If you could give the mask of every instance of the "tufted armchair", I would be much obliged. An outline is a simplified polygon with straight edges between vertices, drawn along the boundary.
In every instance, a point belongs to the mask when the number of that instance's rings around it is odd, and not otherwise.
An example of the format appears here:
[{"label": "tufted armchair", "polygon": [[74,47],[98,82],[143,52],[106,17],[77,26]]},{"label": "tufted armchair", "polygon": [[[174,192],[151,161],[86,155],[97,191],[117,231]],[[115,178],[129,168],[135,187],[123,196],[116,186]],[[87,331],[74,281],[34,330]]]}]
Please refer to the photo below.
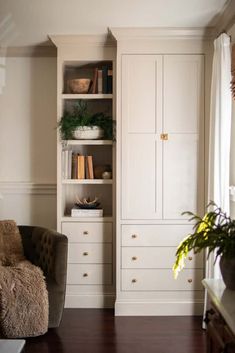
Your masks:
[{"label": "tufted armchair", "polygon": [[34,264],[42,269],[46,279],[49,299],[49,328],[58,327],[60,323],[64,306],[66,284],[67,262],[67,258],[68,240],[66,236],[51,230],[45,228],[34,226],[19,226],[19,229],[22,239],[25,257]]}]

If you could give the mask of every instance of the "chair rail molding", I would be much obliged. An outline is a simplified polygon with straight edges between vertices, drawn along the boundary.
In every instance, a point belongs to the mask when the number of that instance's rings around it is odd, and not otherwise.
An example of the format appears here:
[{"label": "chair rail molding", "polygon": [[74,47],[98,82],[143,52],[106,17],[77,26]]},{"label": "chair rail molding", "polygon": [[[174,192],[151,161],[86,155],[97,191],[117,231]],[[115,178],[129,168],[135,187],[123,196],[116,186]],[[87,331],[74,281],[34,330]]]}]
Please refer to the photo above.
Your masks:
[{"label": "chair rail molding", "polygon": [[43,183],[27,182],[23,181],[9,182],[5,182],[1,181],[0,184],[0,195],[1,193],[4,198],[4,195],[13,194],[21,194],[40,195],[56,195],[56,183]]}]

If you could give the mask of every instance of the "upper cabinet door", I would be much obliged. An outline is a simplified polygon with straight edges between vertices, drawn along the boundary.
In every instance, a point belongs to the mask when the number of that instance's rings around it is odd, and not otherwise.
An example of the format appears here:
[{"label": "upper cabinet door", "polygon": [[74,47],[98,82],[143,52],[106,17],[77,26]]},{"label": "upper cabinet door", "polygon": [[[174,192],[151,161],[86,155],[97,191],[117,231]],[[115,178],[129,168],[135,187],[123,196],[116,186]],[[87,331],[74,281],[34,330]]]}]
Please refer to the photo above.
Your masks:
[{"label": "upper cabinet door", "polygon": [[204,109],[204,82],[203,77],[204,73],[203,62],[203,55],[164,55],[164,106],[163,110],[164,118],[164,122],[163,126],[164,132],[171,133],[198,133],[199,131],[200,118],[202,117]]},{"label": "upper cabinet door", "polygon": [[122,122],[122,204],[122,219],[153,219],[162,218],[162,170],[161,166],[162,156],[162,145],[160,139],[156,137],[161,132],[162,126],[162,57],[153,55],[123,55],[122,60],[122,100],[121,104]]},{"label": "upper cabinet door", "polygon": [[203,55],[166,55],[164,58],[164,86],[163,93],[164,97],[163,120],[163,132],[168,134],[168,140],[163,142],[163,219],[183,219],[181,213],[185,211],[200,212],[203,204],[204,190],[204,139],[203,135],[204,115],[204,59]]}]

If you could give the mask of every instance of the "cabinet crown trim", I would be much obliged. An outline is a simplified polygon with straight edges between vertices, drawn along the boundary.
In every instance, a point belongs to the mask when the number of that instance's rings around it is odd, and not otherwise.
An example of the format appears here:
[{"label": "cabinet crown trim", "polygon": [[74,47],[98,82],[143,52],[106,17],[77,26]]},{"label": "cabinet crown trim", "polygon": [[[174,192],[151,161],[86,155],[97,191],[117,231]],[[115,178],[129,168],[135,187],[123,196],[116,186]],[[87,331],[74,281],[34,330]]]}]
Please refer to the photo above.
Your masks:
[{"label": "cabinet crown trim", "polygon": [[203,39],[208,40],[214,38],[214,28],[210,27],[202,28],[163,28],[157,27],[141,28],[135,27],[137,28],[127,28],[123,27],[123,28],[112,27],[110,30],[116,40],[132,40],[134,39],[138,40],[145,39],[165,39],[169,38],[176,39]]}]

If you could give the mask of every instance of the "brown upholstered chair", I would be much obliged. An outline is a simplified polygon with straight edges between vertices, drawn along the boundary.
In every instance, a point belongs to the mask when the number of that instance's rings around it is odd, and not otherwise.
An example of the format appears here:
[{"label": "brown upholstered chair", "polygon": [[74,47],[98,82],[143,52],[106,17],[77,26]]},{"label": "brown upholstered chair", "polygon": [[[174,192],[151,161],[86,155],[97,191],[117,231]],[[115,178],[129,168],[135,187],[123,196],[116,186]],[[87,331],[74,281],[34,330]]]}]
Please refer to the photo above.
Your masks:
[{"label": "brown upholstered chair", "polygon": [[49,301],[49,328],[58,327],[61,321],[64,305],[66,285],[67,263],[68,240],[66,236],[51,230],[45,228],[34,226],[19,226],[22,239],[25,256],[27,259],[37,266],[41,267],[45,276],[48,291]]}]

